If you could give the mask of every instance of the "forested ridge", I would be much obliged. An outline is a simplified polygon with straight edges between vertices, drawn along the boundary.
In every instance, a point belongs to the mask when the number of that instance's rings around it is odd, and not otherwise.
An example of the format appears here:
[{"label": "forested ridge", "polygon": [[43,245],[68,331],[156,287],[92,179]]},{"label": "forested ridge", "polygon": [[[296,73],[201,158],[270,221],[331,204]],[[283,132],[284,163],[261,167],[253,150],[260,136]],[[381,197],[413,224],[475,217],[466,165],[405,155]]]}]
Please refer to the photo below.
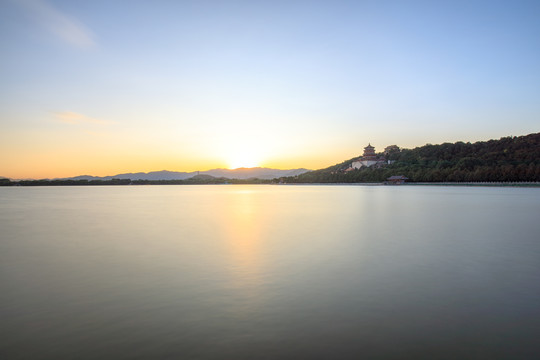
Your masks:
[{"label": "forested ridge", "polygon": [[345,171],[356,158],[350,159],[344,162],[325,169],[317,170],[294,177],[282,178],[281,181],[289,183],[344,183],[367,182],[382,182],[391,176],[398,175],[404,175],[412,182],[507,182],[540,181],[540,132],[530,135],[514,137],[505,137],[498,140],[493,140],[471,143],[458,142],[435,145],[429,144],[412,149],[403,149],[384,155],[386,159],[394,162],[388,165],[373,167],[366,167],[350,171]]}]

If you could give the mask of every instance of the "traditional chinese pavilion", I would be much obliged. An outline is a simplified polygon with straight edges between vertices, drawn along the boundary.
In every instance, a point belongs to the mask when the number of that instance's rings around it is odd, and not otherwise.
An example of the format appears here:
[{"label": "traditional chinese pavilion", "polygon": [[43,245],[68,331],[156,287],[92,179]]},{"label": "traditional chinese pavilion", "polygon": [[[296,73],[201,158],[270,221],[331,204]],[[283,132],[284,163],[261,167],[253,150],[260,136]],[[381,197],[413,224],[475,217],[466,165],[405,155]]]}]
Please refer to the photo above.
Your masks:
[{"label": "traditional chinese pavilion", "polygon": [[364,152],[362,156],[357,160],[352,163],[351,166],[352,169],[358,169],[362,167],[363,166],[369,167],[376,164],[384,163],[384,158],[380,158],[376,155],[375,150],[375,148],[369,144],[364,148]]},{"label": "traditional chinese pavilion", "polygon": [[398,175],[400,176],[392,176],[387,179],[387,183],[397,185],[405,183],[406,180],[408,180],[408,178],[402,175]]},{"label": "traditional chinese pavilion", "polygon": [[364,154],[363,152],[362,160],[377,160],[377,156],[375,153],[375,148],[369,144],[364,149]]}]

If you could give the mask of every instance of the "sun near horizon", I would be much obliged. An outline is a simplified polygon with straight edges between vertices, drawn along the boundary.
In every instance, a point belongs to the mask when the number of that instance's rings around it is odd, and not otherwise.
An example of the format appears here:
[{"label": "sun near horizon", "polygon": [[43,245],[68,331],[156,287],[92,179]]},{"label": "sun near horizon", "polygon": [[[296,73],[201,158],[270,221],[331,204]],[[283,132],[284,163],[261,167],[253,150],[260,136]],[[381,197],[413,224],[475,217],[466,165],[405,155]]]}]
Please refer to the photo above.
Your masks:
[{"label": "sun near horizon", "polygon": [[222,161],[225,163],[228,169],[260,167],[265,159],[265,154],[272,149],[265,148],[262,144],[258,144],[255,138],[249,135],[247,131],[243,135],[232,136],[220,145]]},{"label": "sun near horizon", "polygon": [[248,168],[261,167],[259,159],[255,158],[255,157],[248,153],[244,153],[246,154],[239,154],[229,159],[228,164],[228,169]]}]

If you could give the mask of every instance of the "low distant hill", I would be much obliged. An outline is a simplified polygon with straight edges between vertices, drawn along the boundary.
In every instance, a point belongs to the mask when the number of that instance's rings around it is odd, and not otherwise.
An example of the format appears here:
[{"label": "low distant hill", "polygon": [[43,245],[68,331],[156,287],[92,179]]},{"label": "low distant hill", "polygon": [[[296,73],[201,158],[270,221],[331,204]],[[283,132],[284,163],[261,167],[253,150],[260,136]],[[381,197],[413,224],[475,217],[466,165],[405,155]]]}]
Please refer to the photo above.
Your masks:
[{"label": "low distant hill", "polygon": [[103,180],[120,179],[143,180],[148,180],[152,181],[159,180],[182,180],[191,178],[198,175],[209,175],[216,178],[239,179],[272,179],[282,177],[295,176],[311,171],[306,169],[295,169],[285,170],[266,168],[257,167],[253,168],[223,169],[214,169],[206,171],[194,172],[189,172],[159,171],[144,173],[145,172],[131,173],[127,173],[101,177],[85,175],[69,178],[61,179],[64,180]]},{"label": "low distant hill", "polygon": [[109,176],[102,177],[85,175],[61,179],[64,180],[110,180],[114,178],[117,179],[145,180],[181,180],[189,178],[197,175],[197,172],[178,172],[168,171],[162,170],[164,171],[159,171],[144,173],[146,172],[130,173],[126,173]]},{"label": "low distant hill", "polygon": [[375,167],[364,167],[346,172],[356,157],[330,167],[302,174],[295,177],[282,178],[282,181],[293,183],[329,183],[382,182],[394,175],[403,175],[415,182],[503,182],[540,181],[540,132],[524,136],[504,137],[498,140],[493,140],[471,143],[458,142],[434,145],[429,144],[412,149],[402,149],[385,155],[379,154],[394,163],[385,166]]},{"label": "low distant hill", "polygon": [[302,174],[307,172],[311,170],[303,169],[281,170],[266,168],[262,168],[258,167],[256,168],[249,168],[227,169],[217,169],[201,172],[201,174],[205,174],[210,175],[216,177],[222,177],[232,179],[249,179],[253,178],[264,179],[272,179],[281,177],[286,176],[294,176]]}]

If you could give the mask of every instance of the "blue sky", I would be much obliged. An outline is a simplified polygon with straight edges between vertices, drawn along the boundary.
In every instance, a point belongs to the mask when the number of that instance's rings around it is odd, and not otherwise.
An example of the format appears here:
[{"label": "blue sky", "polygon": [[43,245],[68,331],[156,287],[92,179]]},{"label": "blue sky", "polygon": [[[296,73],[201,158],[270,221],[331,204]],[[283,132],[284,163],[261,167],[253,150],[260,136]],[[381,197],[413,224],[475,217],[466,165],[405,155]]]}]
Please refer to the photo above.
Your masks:
[{"label": "blue sky", "polygon": [[379,150],[391,143],[410,148],[428,143],[475,141],[540,131],[540,1],[66,1],[24,0],[0,2],[0,79],[0,175],[12,177],[44,177],[73,176],[82,174],[107,175],[127,171],[177,170],[182,171],[203,170],[215,167],[253,166],[322,168],[358,155],[369,141]]}]

